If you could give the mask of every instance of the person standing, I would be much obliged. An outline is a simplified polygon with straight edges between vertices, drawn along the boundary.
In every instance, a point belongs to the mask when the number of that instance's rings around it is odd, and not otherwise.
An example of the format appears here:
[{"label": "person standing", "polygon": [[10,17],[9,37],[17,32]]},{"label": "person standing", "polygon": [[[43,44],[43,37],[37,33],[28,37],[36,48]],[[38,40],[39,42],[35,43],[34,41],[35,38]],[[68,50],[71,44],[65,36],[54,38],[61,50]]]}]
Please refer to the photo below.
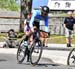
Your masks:
[{"label": "person standing", "polygon": [[68,14],[68,18],[67,16],[64,21],[65,33],[66,39],[67,47],[71,47],[72,38],[72,34],[74,29],[75,24],[75,20],[73,16],[72,17],[73,12],[71,11],[70,11],[66,14]]}]

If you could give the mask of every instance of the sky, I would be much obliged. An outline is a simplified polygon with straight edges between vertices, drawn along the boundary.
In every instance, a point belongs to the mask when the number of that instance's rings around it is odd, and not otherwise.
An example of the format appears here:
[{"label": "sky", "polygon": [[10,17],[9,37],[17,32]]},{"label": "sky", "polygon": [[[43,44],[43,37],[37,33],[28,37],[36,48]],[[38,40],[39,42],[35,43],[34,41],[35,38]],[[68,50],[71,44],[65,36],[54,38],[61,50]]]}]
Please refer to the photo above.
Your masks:
[{"label": "sky", "polygon": [[20,0],[16,0],[16,3],[20,5]]}]

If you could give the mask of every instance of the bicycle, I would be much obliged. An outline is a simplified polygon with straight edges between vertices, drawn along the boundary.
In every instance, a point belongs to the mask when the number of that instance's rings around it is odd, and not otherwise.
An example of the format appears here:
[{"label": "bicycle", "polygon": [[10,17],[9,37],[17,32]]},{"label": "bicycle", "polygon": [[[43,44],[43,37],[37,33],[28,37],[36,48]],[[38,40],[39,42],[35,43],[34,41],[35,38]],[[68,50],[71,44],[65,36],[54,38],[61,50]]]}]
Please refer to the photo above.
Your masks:
[{"label": "bicycle", "polygon": [[[38,63],[42,55],[44,43],[41,42],[40,37],[40,31],[38,30],[34,30],[36,31],[29,36],[33,36],[32,35],[34,36],[34,33],[36,33],[36,35],[33,40],[33,44],[31,45],[32,46],[28,45],[29,44],[29,40],[28,38],[27,44],[27,45],[23,44],[24,45],[20,45],[25,42],[24,39],[20,42],[17,52],[17,59],[18,63],[22,63],[24,60],[27,54],[27,50],[31,51],[30,52],[29,57],[30,55],[30,63],[33,65],[39,64]],[[22,56],[23,55],[21,59],[19,57],[21,52],[22,52]],[[36,58],[35,60],[35,56],[37,56]],[[44,31],[43,30],[43,32],[44,32]],[[30,37],[29,37],[29,38],[30,38]]]},{"label": "bicycle", "polygon": [[73,48],[70,52],[68,56],[67,63],[68,65],[75,66],[75,48]]}]

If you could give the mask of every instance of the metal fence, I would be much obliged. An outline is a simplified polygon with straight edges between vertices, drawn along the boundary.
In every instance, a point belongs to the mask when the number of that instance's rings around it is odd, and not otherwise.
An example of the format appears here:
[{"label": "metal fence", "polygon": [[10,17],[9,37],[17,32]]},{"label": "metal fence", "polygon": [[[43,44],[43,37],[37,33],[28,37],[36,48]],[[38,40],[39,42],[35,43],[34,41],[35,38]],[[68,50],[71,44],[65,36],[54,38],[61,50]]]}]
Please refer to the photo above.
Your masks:
[{"label": "metal fence", "polygon": [[0,18],[0,32],[6,32],[10,29],[14,29],[16,32],[19,31],[20,27],[20,19],[12,19]]},{"label": "metal fence", "polygon": [[[66,17],[57,17],[53,16],[55,17],[50,17],[49,22],[49,30],[51,33],[52,34],[64,35],[64,30],[65,32],[64,27],[64,18]],[[41,29],[44,29],[44,23],[41,24]]]},{"label": "metal fence", "polygon": [[[65,32],[64,27],[64,18],[66,17],[58,17],[52,16],[54,17],[50,17],[49,20],[49,30],[51,33],[52,34],[64,35],[64,30]],[[15,30],[15,31],[19,31],[20,29],[20,19],[4,19],[0,18],[0,32],[6,32],[11,28]],[[44,24],[45,23],[41,22],[42,23],[40,28],[43,29],[44,29]]]}]

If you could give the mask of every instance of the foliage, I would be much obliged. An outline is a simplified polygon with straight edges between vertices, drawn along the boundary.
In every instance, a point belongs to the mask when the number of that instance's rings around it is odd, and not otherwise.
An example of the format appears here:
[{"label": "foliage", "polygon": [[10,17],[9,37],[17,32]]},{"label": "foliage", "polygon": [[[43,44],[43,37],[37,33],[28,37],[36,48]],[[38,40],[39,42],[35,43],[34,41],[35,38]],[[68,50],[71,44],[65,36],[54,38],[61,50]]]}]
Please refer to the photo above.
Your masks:
[{"label": "foliage", "polygon": [[20,6],[16,4],[16,1],[14,0],[0,0],[0,8],[3,9],[14,11],[18,11],[20,8]]}]

